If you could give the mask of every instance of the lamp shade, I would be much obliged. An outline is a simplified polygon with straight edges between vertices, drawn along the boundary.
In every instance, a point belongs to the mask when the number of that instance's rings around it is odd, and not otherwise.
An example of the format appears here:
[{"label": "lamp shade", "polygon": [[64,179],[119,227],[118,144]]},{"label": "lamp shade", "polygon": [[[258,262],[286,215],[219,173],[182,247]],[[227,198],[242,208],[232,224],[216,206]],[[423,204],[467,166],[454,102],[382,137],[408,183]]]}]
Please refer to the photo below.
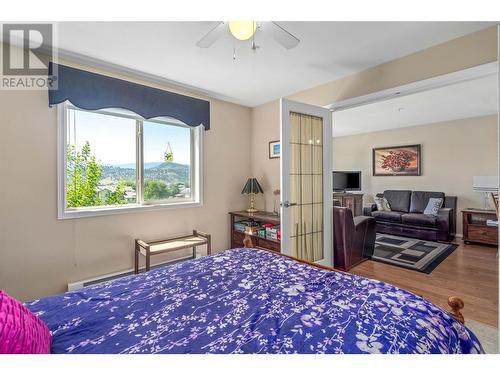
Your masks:
[{"label": "lamp shade", "polygon": [[243,189],[241,194],[256,194],[263,193],[263,190],[256,178],[248,178],[248,179]]},{"label": "lamp shade", "polygon": [[477,192],[497,192],[498,190],[498,176],[474,176],[473,179],[473,190]]}]

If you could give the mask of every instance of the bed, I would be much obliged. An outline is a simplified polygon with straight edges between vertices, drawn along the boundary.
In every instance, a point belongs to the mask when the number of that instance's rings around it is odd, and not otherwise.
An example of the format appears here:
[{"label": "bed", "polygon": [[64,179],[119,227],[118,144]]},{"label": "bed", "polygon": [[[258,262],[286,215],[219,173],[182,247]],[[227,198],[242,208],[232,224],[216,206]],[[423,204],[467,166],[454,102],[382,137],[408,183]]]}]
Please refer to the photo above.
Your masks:
[{"label": "bed", "polygon": [[29,302],[27,306],[48,325],[53,337],[52,353],[459,353],[483,353],[483,349],[474,334],[440,308],[409,292],[388,284],[350,274],[318,268],[265,250],[243,248],[229,250],[209,256],[158,268],[146,273],[126,277],[84,289]]}]

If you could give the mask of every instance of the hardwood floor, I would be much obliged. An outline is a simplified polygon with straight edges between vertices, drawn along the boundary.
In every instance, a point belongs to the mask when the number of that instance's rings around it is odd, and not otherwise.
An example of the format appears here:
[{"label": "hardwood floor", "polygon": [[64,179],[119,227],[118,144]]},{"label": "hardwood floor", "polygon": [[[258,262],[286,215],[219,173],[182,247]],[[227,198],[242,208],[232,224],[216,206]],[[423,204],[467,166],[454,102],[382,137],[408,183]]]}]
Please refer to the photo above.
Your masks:
[{"label": "hardwood floor", "polygon": [[449,256],[430,274],[426,274],[369,260],[353,268],[349,272],[366,277],[387,282],[422,296],[437,305],[448,310],[447,297],[454,295],[461,297],[466,304],[462,311],[466,320],[471,319],[491,326],[498,327],[498,267],[497,248],[475,245],[466,245],[461,241],[456,241],[459,247]]}]

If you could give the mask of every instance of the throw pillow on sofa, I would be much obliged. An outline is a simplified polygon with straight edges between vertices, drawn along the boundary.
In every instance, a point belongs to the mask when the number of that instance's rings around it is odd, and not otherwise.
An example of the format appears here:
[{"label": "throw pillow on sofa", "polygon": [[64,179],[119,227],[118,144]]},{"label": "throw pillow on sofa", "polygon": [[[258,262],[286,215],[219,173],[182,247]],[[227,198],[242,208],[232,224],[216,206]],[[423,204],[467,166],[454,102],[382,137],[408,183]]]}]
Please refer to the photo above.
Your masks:
[{"label": "throw pillow on sofa", "polygon": [[0,290],[0,354],[49,354],[51,347],[51,335],[47,326],[41,319],[36,316],[25,306],[20,302]]},{"label": "throw pillow on sofa", "polygon": [[443,203],[443,199],[441,198],[430,198],[428,203],[424,211],[425,216],[426,215],[437,216],[440,208],[442,207]]},{"label": "throw pillow on sofa", "polygon": [[391,211],[391,208],[386,198],[384,197],[375,197],[374,200],[378,211]]}]

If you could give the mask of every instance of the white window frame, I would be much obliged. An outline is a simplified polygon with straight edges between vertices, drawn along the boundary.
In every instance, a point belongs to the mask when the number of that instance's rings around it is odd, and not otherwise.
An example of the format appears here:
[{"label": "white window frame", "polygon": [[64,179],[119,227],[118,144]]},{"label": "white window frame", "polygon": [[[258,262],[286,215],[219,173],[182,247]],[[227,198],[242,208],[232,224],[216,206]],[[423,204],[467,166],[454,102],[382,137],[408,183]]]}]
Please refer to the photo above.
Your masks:
[{"label": "white window frame", "polygon": [[68,116],[68,109],[74,109],[85,111],[66,102],[57,105],[57,168],[58,190],[58,219],[68,219],[129,213],[143,211],[162,209],[198,207],[203,207],[203,126],[201,125],[195,128],[191,127],[191,192],[192,196],[190,200],[172,198],[165,200],[149,201],[145,202],[141,201],[144,176],[143,165],[143,136],[142,121],[161,123],[172,125],[183,125],[176,119],[157,118],[147,120],[136,114],[118,109],[94,110],[90,112],[130,118],[136,120],[136,132],[137,136],[136,147],[136,165],[141,167],[137,169],[137,181],[136,192],[138,199],[138,203],[125,204],[121,205],[67,208],[66,193],[66,147]]}]

